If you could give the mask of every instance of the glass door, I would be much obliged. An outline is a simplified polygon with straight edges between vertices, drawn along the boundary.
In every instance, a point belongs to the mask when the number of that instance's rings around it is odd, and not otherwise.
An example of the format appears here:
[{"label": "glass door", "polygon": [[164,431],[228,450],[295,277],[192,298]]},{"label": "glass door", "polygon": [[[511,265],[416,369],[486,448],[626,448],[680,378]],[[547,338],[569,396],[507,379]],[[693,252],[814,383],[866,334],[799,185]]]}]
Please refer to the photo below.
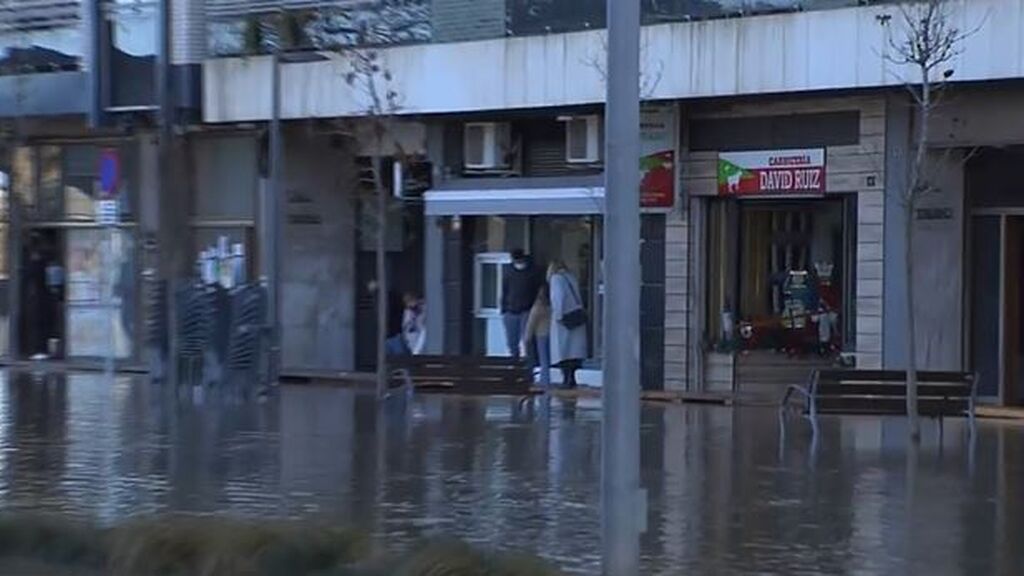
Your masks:
[{"label": "glass door", "polygon": [[1004,358],[1003,399],[1005,404],[1016,405],[1024,405],[1024,320],[1024,279],[1024,216],[1007,216],[1004,221],[1005,228],[1003,290],[1004,299],[1003,320]]},{"label": "glass door", "polygon": [[474,315],[478,323],[482,324],[484,354],[488,356],[510,356],[501,310],[503,291],[503,280],[508,267],[511,263],[511,254],[507,252],[486,252],[476,254],[474,261],[473,276]]},{"label": "glass door", "polygon": [[136,303],[132,231],[118,228],[83,227],[66,230],[66,257],[66,354],[71,357],[117,358],[124,359],[132,357],[134,337],[134,303]]},{"label": "glass door", "polygon": [[985,214],[973,216],[971,231],[971,261],[970,288],[971,317],[970,354],[973,368],[979,375],[978,393],[980,397],[1013,405],[1024,405],[1024,277],[1024,215]]},{"label": "glass door", "polygon": [[979,374],[978,394],[982,397],[996,400],[999,396],[1002,369],[1000,360],[1001,340],[1001,307],[1002,297],[1000,288],[1002,280],[1002,215],[986,215],[973,217],[971,238],[972,272],[970,276],[971,288],[971,335],[970,346],[973,369]]}]

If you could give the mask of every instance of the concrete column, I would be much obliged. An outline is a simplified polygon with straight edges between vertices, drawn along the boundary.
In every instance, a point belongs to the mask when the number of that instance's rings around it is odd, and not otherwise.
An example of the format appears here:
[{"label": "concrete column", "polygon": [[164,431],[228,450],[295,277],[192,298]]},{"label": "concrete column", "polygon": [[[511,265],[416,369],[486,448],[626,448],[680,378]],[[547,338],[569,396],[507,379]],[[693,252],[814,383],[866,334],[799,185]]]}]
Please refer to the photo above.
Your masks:
[{"label": "concrete column", "polygon": [[[424,295],[425,305],[427,312],[427,329],[426,352],[430,354],[441,354],[445,352],[445,327],[446,323],[445,294],[445,249],[444,218],[424,215]],[[441,123],[433,123],[427,126],[427,154],[432,166],[432,182],[436,185],[443,180],[445,124]]]},{"label": "concrete column", "polygon": [[687,302],[689,319],[687,341],[687,374],[686,391],[706,392],[705,376],[705,359],[703,341],[707,310],[706,296],[707,276],[706,223],[706,201],[701,198],[690,199],[687,214],[690,223],[690,241],[688,247],[689,252],[690,276]]},{"label": "concrete column", "polygon": [[444,346],[445,308],[445,297],[443,271],[444,267],[444,250],[443,219],[438,217],[424,216],[424,296],[427,313],[427,328],[426,351],[430,354],[442,354]]},{"label": "concrete column", "polygon": [[89,126],[95,128],[102,124],[104,115],[102,94],[103,78],[102,53],[101,32],[103,25],[100,0],[85,0],[81,3],[82,17],[82,26],[85,49],[85,56],[83,64],[87,72],[87,78],[88,102],[87,115]]},{"label": "concrete column", "polygon": [[901,96],[890,96],[886,105],[885,188],[885,211],[883,271],[883,367],[902,370],[906,364],[906,344],[904,332],[904,317],[899,311],[904,310],[906,305],[905,276],[904,272],[905,258],[904,204],[902,200],[902,192],[905,188],[909,177],[911,138],[911,106],[908,98]]}]

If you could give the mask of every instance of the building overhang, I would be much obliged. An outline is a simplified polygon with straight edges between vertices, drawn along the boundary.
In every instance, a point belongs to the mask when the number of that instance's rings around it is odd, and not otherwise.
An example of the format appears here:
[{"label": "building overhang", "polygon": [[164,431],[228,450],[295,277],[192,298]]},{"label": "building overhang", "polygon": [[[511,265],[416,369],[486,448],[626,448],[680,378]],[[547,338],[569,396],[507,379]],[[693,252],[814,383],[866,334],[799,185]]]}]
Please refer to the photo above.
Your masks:
[{"label": "building overhang", "polygon": [[590,177],[564,178],[468,179],[454,181],[428,191],[424,194],[425,212],[428,216],[547,215],[582,215],[601,214],[604,210],[604,195],[603,176]]}]

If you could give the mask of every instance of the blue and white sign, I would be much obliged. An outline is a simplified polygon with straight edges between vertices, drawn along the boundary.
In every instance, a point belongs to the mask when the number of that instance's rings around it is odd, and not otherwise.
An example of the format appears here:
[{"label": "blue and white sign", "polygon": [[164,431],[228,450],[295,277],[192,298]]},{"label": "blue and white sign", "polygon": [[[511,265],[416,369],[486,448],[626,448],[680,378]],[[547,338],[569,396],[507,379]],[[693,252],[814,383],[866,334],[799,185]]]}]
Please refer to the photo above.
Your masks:
[{"label": "blue and white sign", "polygon": [[99,172],[100,187],[103,197],[109,198],[117,195],[120,186],[121,174],[121,170],[119,152],[115,149],[105,149],[101,151],[100,159]]},{"label": "blue and white sign", "polygon": [[95,202],[96,218],[97,223],[103,226],[114,226],[118,224],[119,220],[119,202],[115,199],[102,199]]}]

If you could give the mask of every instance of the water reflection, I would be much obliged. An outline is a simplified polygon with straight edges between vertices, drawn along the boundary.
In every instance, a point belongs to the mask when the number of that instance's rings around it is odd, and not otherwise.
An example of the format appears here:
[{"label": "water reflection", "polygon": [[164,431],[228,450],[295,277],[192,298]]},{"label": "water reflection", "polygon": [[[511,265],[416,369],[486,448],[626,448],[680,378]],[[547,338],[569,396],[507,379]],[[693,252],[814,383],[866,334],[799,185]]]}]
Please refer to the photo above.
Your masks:
[{"label": "water reflection", "polygon": [[[425,535],[448,534],[486,545],[538,552],[571,572],[592,573],[599,569],[599,514],[600,412],[593,402],[540,401],[524,407],[511,399],[415,398],[404,413],[394,407],[379,411],[371,396],[340,389],[286,387],[278,398],[260,405],[180,402],[144,382],[123,377],[111,382],[98,375],[0,377],[0,507],[62,512],[109,521],[128,515],[168,511],[324,519],[361,526],[399,546]],[[917,452],[907,452],[902,420],[869,418],[824,419],[817,458],[811,458],[806,424],[791,419],[785,443],[780,446],[778,422],[772,409],[646,406],[642,416],[642,476],[650,498],[647,534],[642,537],[644,573],[973,573],[1016,574],[1024,571],[1024,556],[1014,538],[1024,527],[1024,427],[980,422],[972,467],[962,422],[947,421],[941,444],[933,424],[926,425],[924,443]]]}]

